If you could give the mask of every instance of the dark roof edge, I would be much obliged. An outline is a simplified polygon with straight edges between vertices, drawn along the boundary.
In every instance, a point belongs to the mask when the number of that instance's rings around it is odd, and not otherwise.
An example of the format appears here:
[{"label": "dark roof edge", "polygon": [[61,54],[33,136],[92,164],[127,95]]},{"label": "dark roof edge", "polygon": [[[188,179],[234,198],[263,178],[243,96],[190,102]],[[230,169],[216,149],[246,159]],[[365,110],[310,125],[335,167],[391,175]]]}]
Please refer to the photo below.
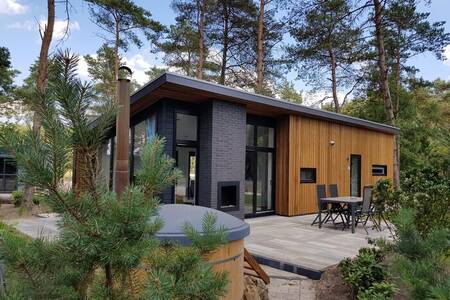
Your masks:
[{"label": "dark roof edge", "polygon": [[333,121],[383,132],[393,134],[399,134],[400,128],[367,120],[327,111],[289,102],[266,96],[259,95],[238,89],[189,77],[175,73],[165,72],[159,77],[147,84],[131,96],[131,101],[134,102],[166,82],[180,85],[213,93],[223,95],[256,103],[280,108],[288,110],[294,113],[298,113],[305,116]]},{"label": "dark roof edge", "polygon": [[149,82],[132,94],[130,98],[130,102],[132,103],[143,97],[150,92],[167,82],[167,73],[166,72],[161,75],[155,79]]}]

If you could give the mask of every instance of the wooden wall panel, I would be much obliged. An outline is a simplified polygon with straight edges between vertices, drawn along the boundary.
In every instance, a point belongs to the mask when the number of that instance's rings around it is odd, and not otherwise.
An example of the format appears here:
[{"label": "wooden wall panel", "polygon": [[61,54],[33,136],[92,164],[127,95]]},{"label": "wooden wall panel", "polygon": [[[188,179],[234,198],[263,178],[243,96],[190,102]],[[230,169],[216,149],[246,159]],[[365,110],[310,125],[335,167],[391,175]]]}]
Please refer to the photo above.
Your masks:
[{"label": "wooden wall panel", "polygon": [[276,213],[282,215],[289,215],[288,206],[288,200],[289,196],[288,192],[289,186],[289,175],[288,170],[286,167],[289,162],[289,126],[289,118],[283,118],[277,123],[276,142],[276,172],[275,209]]},{"label": "wooden wall panel", "polygon": [[[377,180],[386,177],[372,176],[371,171],[373,164],[387,165],[388,171],[388,178],[392,178],[393,156],[393,136],[389,134],[333,123],[327,121],[291,115],[285,117],[278,122],[277,131],[277,162],[276,213],[289,216],[313,213],[317,211],[316,195],[316,184],[333,184],[338,184],[339,194],[348,196],[350,192],[350,182],[349,159],[351,153],[361,155],[361,186],[375,184]],[[300,183],[299,173],[301,167],[317,168],[317,183],[313,184]],[[334,146],[329,142],[335,140]]]}]

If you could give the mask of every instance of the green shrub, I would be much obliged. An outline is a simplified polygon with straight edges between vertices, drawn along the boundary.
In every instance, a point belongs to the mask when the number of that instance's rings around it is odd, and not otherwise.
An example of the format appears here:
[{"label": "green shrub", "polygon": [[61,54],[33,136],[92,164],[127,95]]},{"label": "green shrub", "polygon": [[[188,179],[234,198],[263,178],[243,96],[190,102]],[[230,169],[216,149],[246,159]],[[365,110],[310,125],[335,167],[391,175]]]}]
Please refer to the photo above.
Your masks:
[{"label": "green shrub", "polygon": [[434,228],[427,234],[420,234],[416,225],[422,216],[417,214],[413,209],[402,209],[399,214],[394,220],[397,232],[398,240],[393,246],[394,254],[393,262],[389,269],[390,272],[398,281],[399,286],[403,286],[404,290],[408,291],[408,299],[450,299],[450,259],[450,230],[447,228]]},{"label": "green shrub", "polygon": [[17,190],[12,192],[13,202],[13,203],[15,207],[19,207],[23,204],[24,198],[24,191],[22,190]]},{"label": "green shrub", "polygon": [[376,283],[380,283],[385,280],[386,274],[381,265],[384,256],[381,251],[375,248],[361,248],[356,258],[352,259],[348,258],[342,261],[339,265],[344,281],[351,285],[355,296],[358,296],[360,292],[367,290]]},{"label": "green shrub", "polygon": [[361,290],[358,295],[358,300],[378,300],[393,299],[394,294],[395,292],[395,288],[393,284],[385,281],[379,283],[377,282],[375,283],[367,289],[365,290]]},{"label": "green shrub", "polygon": [[420,234],[424,236],[434,229],[445,228],[450,228],[450,177],[437,169],[432,167],[427,167],[422,169],[411,170],[402,174],[402,193],[399,199],[403,208],[410,208],[414,210],[420,218],[415,218],[414,221]]},{"label": "green shrub", "polygon": [[373,189],[373,202],[377,210],[382,212],[395,213],[399,208],[401,204],[401,191],[394,189],[391,179],[383,179],[378,181],[375,185]]},{"label": "green shrub", "polygon": [[32,201],[34,205],[40,206],[39,205],[44,202],[45,195],[41,194],[34,194],[33,197]]}]

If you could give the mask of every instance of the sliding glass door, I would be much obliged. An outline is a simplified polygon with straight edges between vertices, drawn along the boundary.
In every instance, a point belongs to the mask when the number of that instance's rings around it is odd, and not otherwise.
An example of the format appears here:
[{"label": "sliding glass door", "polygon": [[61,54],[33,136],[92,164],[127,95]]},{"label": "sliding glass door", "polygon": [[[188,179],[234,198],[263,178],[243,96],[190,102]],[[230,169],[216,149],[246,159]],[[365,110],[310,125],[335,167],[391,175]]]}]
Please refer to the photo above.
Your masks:
[{"label": "sliding glass door", "polygon": [[245,172],[245,212],[247,217],[259,215],[265,213],[270,213],[274,211],[274,172],[275,138],[274,136],[275,128],[259,124],[247,124],[247,146]]}]

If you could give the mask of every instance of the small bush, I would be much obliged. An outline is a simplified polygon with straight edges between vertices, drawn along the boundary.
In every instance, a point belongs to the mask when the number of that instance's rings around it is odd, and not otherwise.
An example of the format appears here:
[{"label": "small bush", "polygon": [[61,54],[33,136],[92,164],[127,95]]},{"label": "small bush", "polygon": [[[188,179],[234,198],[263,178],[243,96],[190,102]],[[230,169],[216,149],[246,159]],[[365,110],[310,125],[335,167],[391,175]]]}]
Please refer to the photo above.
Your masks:
[{"label": "small bush", "polygon": [[383,259],[383,254],[380,250],[373,248],[361,248],[357,257],[353,259],[348,258],[342,261],[339,265],[344,281],[351,285],[355,296],[358,296],[360,292],[365,291],[372,287],[376,283],[380,283],[385,280],[386,274],[382,267],[381,263]]},{"label": "small bush", "polygon": [[392,275],[398,282],[398,286],[403,286],[404,290],[408,291],[408,299],[450,299],[450,262],[449,258],[450,232],[448,228],[435,228],[426,235],[421,235],[418,230],[416,224],[418,219],[423,217],[410,209],[402,209],[399,214],[394,220],[397,230],[398,240],[394,247],[394,258],[389,270]]},{"label": "small bush", "polygon": [[394,285],[388,282],[383,281],[383,282],[378,283],[378,282],[373,284],[372,286],[365,290],[360,291],[358,295],[358,300],[376,300],[393,299],[394,293],[395,293],[395,289]]},{"label": "small bush", "polygon": [[32,201],[34,205],[40,206],[39,205],[44,202],[44,199],[45,195],[39,194],[34,194],[33,197]]},{"label": "small bush", "polygon": [[382,179],[377,182],[373,189],[373,202],[377,210],[383,212],[393,213],[397,212],[401,204],[401,191],[394,189],[391,179]]},{"label": "small bush", "polygon": [[435,229],[450,228],[450,177],[437,169],[432,167],[427,167],[422,169],[411,170],[402,174],[402,184],[401,207],[412,209],[416,212],[419,217],[414,220],[416,226],[420,234],[424,236]]},{"label": "small bush", "polygon": [[13,203],[15,207],[19,207],[23,204],[24,198],[24,191],[22,190],[17,190],[12,192],[13,202]]}]

